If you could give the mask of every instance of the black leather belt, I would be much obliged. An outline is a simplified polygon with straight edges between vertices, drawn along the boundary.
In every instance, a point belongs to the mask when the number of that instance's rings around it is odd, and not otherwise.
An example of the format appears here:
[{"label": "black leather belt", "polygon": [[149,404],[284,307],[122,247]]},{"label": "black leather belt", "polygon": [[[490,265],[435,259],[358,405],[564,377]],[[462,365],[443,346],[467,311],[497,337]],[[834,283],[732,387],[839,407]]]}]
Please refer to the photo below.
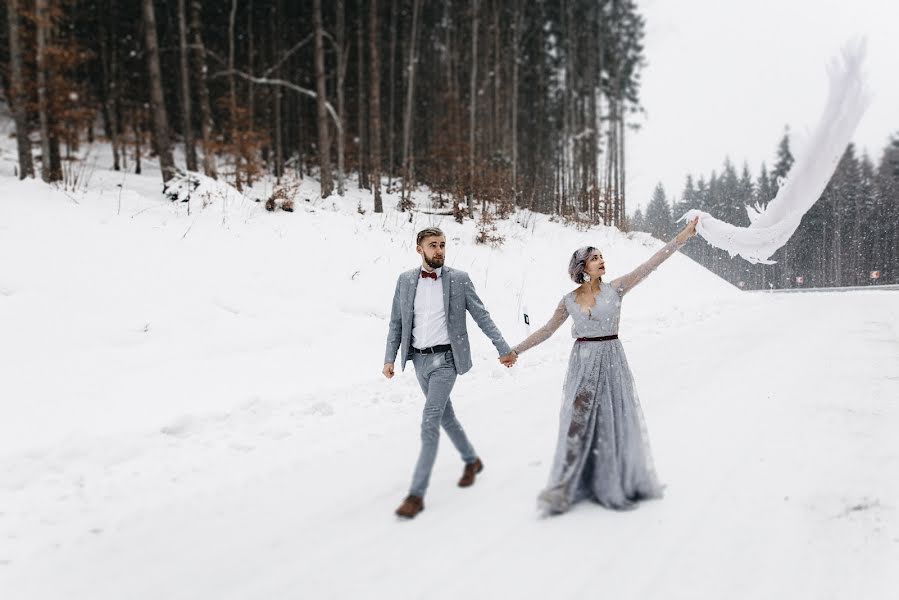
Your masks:
[{"label": "black leather belt", "polygon": [[427,354],[444,353],[443,352],[451,351],[451,345],[445,344],[420,349],[412,347],[412,350],[414,353]]},{"label": "black leather belt", "polygon": [[588,341],[607,341],[614,340],[618,339],[618,335],[608,335],[610,336],[592,337],[587,337],[577,338],[577,341],[581,342]]}]

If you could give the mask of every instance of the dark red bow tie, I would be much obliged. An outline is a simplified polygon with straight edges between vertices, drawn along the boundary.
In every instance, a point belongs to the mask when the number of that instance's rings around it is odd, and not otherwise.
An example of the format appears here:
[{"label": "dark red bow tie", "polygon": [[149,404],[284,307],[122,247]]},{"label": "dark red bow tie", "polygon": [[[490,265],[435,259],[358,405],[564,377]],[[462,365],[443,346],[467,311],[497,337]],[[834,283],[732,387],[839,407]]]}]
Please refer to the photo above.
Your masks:
[{"label": "dark red bow tie", "polygon": [[431,278],[435,280],[437,280],[437,273],[435,272],[429,272],[422,270],[421,273],[421,277],[424,278]]}]

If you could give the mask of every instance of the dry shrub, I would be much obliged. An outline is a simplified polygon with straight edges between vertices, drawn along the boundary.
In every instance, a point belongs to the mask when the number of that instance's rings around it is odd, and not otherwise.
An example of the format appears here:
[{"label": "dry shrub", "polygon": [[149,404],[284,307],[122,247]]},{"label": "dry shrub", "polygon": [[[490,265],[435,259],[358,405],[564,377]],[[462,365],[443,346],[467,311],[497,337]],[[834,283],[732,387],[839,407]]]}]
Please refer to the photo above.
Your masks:
[{"label": "dry shrub", "polygon": [[502,245],[505,240],[504,236],[500,235],[497,230],[496,223],[496,216],[489,210],[482,211],[478,222],[477,235],[475,240],[477,244],[489,245],[493,247],[498,247]]},{"label": "dry shrub", "polygon": [[270,197],[266,200],[265,207],[270,212],[280,208],[282,210],[288,212],[293,212],[295,206],[294,199],[298,190],[298,184],[296,183],[278,185],[274,188]]}]

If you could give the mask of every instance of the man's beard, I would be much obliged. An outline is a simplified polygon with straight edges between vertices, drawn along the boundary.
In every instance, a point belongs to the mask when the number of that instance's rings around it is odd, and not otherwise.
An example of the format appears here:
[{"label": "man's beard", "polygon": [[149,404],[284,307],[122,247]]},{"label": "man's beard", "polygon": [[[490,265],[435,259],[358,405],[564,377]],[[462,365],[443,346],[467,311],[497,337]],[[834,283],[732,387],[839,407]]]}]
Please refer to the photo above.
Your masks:
[{"label": "man's beard", "polygon": [[440,259],[436,258],[430,259],[426,256],[424,258],[425,263],[431,268],[434,269],[441,268],[444,263],[444,259]]}]

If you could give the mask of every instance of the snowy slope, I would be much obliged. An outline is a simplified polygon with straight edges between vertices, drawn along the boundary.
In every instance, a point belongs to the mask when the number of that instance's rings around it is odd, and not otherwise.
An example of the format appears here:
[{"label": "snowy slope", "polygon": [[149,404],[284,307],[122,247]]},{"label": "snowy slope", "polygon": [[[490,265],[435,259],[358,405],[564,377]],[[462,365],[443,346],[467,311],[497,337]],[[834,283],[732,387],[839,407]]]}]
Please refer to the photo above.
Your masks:
[{"label": "snowy slope", "polygon": [[[612,278],[642,262],[661,244],[642,234],[627,236],[606,227],[582,232],[525,212],[498,226],[507,243],[497,249],[474,245],[475,227],[436,215],[396,213],[394,197],[385,198],[386,214],[370,214],[370,199],[351,183],[347,198],[318,201],[314,181],[303,182],[296,213],[268,213],[250,198],[172,204],[159,198],[158,174],[124,176],[96,168],[85,189],[62,192],[37,183],[0,179],[0,571],[0,598],[220,598],[473,597],[766,598],[887,597],[899,584],[899,483],[899,442],[899,317],[895,292],[747,296],[678,254],[627,297],[620,331],[637,380],[666,497],[625,515],[585,504],[559,519],[537,520],[533,501],[548,472],[569,338],[567,326],[509,371],[499,365],[490,341],[473,331],[474,370],[460,379],[453,395],[458,414],[487,465],[483,476],[470,491],[453,485],[462,468],[449,443],[442,446],[424,513],[412,523],[397,523],[391,512],[405,494],[417,449],[421,394],[410,371],[389,382],[380,376],[387,315],[397,273],[415,265],[414,232],[435,223],[449,234],[448,265],[467,270],[510,344],[523,337],[522,303],[538,327],[572,285],[564,272],[572,249],[588,243],[602,248]],[[264,183],[251,196],[267,196]]]},{"label": "snowy slope", "polygon": [[[15,418],[0,423],[0,455],[11,449],[56,442],[71,435],[163,426],[169,419],[204,411],[226,411],[255,397],[307,395],[328,386],[367,382],[380,372],[388,312],[397,275],[419,262],[414,250],[414,232],[433,223],[444,228],[449,238],[448,265],[468,271],[509,341],[521,338],[519,305],[524,299],[535,323],[548,318],[562,294],[573,287],[566,275],[568,258],[575,247],[589,243],[603,248],[612,276],[636,266],[660,244],[642,233],[632,240],[607,227],[579,234],[540,215],[523,215],[499,226],[508,243],[498,250],[473,245],[475,230],[471,221],[461,226],[448,217],[415,213],[411,216],[389,209],[383,216],[370,213],[370,197],[353,188],[345,199],[318,200],[311,179],[299,190],[297,213],[268,213],[250,198],[227,202],[217,197],[204,209],[200,200],[175,205],[160,199],[161,184],[154,175],[128,176],[120,197],[121,175],[96,170],[88,193],[55,191],[37,181],[2,181],[5,198],[0,211],[0,255],[9,257],[0,276],[6,336],[17,343],[3,345],[0,361],[17,366],[8,373],[17,405]],[[712,310],[718,299],[737,297],[736,290],[680,255],[628,300],[627,313],[650,333],[690,313]],[[484,370],[499,370],[489,342],[477,336],[475,350]],[[651,297],[668,296],[672,306],[660,312]],[[335,370],[351,354],[356,367]],[[249,196],[266,198],[268,190],[260,189]],[[360,200],[369,214],[357,214]],[[388,196],[384,204],[393,207],[397,200]],[[96,414],[85,419],[85,405]],[[693,293],[678,293],[686,285]]]}]

